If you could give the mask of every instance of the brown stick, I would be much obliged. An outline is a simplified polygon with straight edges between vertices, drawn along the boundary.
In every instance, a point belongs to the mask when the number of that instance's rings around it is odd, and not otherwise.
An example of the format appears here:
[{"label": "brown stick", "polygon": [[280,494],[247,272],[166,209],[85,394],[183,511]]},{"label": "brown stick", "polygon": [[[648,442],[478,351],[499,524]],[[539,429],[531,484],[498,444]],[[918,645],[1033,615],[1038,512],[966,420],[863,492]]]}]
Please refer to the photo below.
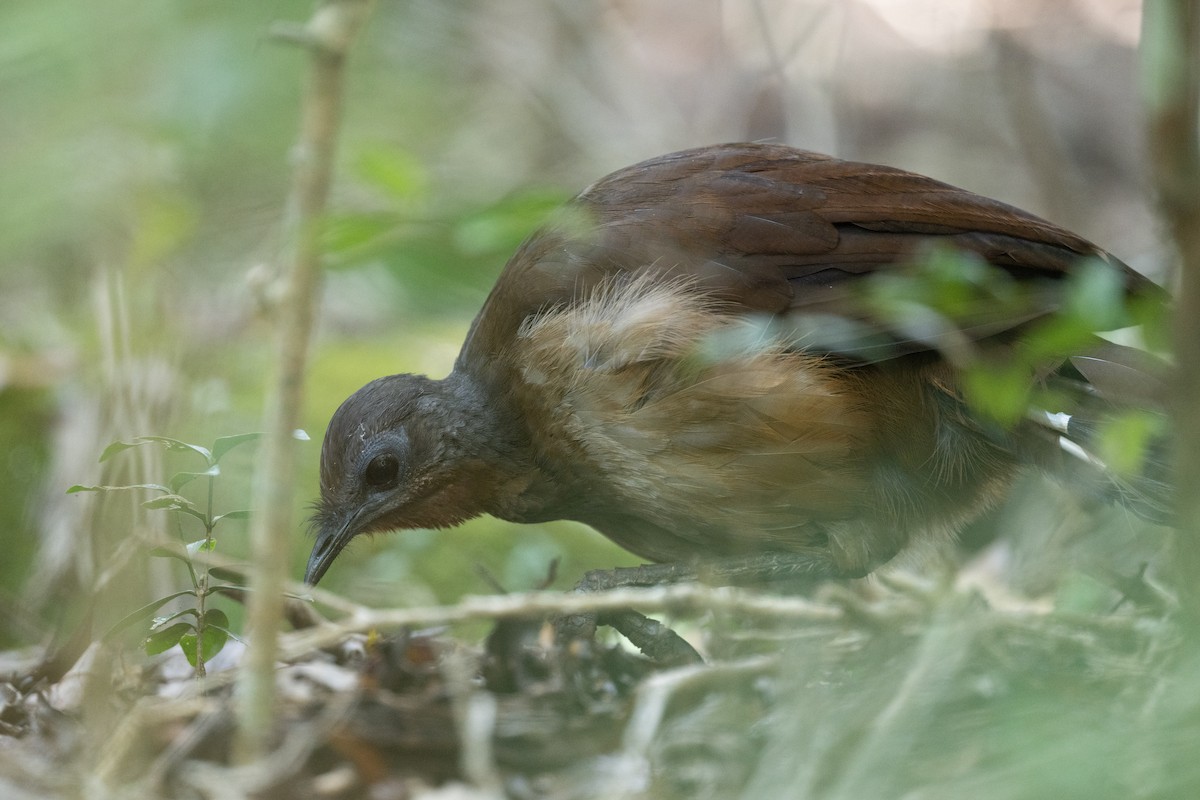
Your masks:
[{"label": "brown stick", "polygon": [[274,672],[283,607],[283,591],[288,572],[295,465],[293,433],[300,418],[303,383],[321,272],[319,230],[330,187],[342,104],[343,66],[351,45],[368,15],[374,0],[322,0],[304,28],[289,27],[275,32],[276,36],[303,44],[312,56],[312,67],[304,97],[294,176],[289,203],[294,248],[286,276],[286,290],[278,310],[277,335],[278,368],[266,407],[264,440],[255,488],[256,512],[251,533],[255,568],[247,614],[248,657],[239,678],[237,710],[239,741],[235,751],[246,760],[255,760],[267,750],[275,706]]},{"label": "brown stick", "polygon": [[1179,257],[1179,279],[1174,318],[1174,341],[1177,368],[1174,389],[1175,461],[1178,525],[1176,576],[1184,605],[1194,618],[1200,618],[1200,125],[1196,119],[1200,109],[1200,3],[1195,0],[1148,0],[1144,7],[1142,45],[1144,89],[1148,110],[1148,141],[1160,209],[1175,242]]}]

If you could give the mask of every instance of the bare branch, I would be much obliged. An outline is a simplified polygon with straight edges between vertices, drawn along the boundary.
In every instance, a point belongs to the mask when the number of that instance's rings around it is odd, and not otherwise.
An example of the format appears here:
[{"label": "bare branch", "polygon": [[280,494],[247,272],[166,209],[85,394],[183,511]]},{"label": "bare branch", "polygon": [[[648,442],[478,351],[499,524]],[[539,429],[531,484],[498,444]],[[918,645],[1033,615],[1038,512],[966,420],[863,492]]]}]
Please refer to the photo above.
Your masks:
[{"label": "bare branch", "polygon": [[373,0],[322,0],[300,36],[312,54],[312,67],[302,105],[302,118],[289,206],[294,211],[290,241],[295,242],[286,277],[286,289],[277,319],[278,369],[266,408],[265,436],[255,488],[256,510],[252,532],[255,569],[252,578],[247,617],[247,636],[252,642],[238,688],[239,754],[252,761],[266,749],[274,713],[275,694],[274,671],[289,559],[296,448],[292,435],[300,417],[302,391],[321,270],[319,232],[332,178],[337,132],[340,127],[344,62],[351,46],[371,10]]},{"label": "bare branch", "polygon": [[285,638],[282,659],[296,658],[311,650],[329,646],[350,633],[487,619],[541,616],[549,617],[637,608],[651,613],[715,610],[745,614],[775,620],[797,620],[834,622],[844,618],[843,609],[795,597],[782,597],[726,587],[712,587],[690,584],[646,588],[628,588],[592,593],[564,594],[552,591],[494,596],[469,596],[455,605],[409,609],[373,609],[361,607],[347,617],[326,626],[288,634]]}]

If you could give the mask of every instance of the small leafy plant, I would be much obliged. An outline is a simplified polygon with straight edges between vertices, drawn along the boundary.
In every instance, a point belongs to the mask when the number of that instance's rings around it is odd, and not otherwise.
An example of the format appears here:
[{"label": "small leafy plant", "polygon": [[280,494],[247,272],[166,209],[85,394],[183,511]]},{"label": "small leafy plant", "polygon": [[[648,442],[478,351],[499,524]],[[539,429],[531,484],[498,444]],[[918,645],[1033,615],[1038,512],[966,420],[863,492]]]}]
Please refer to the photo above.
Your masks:
[{"label": "small leafy plant", "polygon": [[[194,555],[214,550],[217,542],[214,532],[218,524],[228,520],[243,520],[249,517],[249,510],[238,510],[216,514],[213,505],[215,481],[221,475],[220,460],[234,448],[260,438],[259,432],[217,438],[209,448],[162,436],[141,436],[130,442],[115,442],[105,449],[99,460],[103,462],[127,450],[156,443],[170,451],[188,452],[203,459],[203,470],[178,472],[164,484],[149,483],[118,486],[72,486],[67,493],[141,490],[153,492],[157,495],[143,502],[141,507],[172,513],[181,546],[155,546],[148,552],[151,556],[178,560],[186,566],[191,587],[158,598],[123,618],[106,634],[108,639],[137,625],[149,622],[148,634],[141,644],[148,655],[163,653],[178,644],[199,678],[206,675],[206,664],[219,653],[234,634],[229,629],[229,619],[223,611],[208,605],[213,594],[248,591],[238,573],[197,564]],[[180,493],[181,489],[196,480],[207,480],[207,500],[201,508]],[[161,606],[182,597],[192,597],[191,606],[164,616],[154,616]],[[189,541],[182,524],[185,517],[197,519],[203,531],[203,537]]]}]

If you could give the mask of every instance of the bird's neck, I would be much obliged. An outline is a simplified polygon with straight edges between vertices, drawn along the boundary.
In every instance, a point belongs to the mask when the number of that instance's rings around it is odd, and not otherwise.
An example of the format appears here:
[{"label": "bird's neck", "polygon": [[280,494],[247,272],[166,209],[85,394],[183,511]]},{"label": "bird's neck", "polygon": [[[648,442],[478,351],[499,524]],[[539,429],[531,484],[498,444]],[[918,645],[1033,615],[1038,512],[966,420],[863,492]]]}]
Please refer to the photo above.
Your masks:
[{"label": "bird's neck", "polygon": [[490,391],[487,384],[464,370],[456,369],[441,383],[440,429],[449,434],[445,456],[457,465],[457,490],[471,494],[475,512],[488,514],[511,521],[523,521],[532,517],[539,517],[544,501],[538,488],[542,483],[531,453],[528,431],[509,404],[510,398],[501,393]]}]

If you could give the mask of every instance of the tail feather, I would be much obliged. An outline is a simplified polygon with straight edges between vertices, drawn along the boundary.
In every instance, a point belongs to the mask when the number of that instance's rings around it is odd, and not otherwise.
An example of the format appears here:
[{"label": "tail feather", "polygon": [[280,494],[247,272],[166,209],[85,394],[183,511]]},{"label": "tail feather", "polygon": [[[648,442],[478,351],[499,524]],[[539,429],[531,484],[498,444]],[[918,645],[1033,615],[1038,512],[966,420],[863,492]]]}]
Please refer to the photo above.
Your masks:
[{"label": "tail feather", "polygon": [[1036,429],[1056,440],[1059,453],[1066,456],[1052,470],[1082,481],[1107,500],[1117,502],[1142,518],[1158,524],[1168,524],[1172,521],[1173,491],[1170,480],[1171,442],[1165,423],[1156,427],[1158,432],[1139,443],[1141,451],[1138,458],[1127,459],[1135,468],[1118,469],[1101,455],[1106,428],[1125,412],[1137,411],[1165,417],[1168,366],[1145,352],[1103,341],[1086,354],[1070,357],[1046,383],[1068,401],[1069,410],[1040,410],[1031,412],[1030,419]]}]

